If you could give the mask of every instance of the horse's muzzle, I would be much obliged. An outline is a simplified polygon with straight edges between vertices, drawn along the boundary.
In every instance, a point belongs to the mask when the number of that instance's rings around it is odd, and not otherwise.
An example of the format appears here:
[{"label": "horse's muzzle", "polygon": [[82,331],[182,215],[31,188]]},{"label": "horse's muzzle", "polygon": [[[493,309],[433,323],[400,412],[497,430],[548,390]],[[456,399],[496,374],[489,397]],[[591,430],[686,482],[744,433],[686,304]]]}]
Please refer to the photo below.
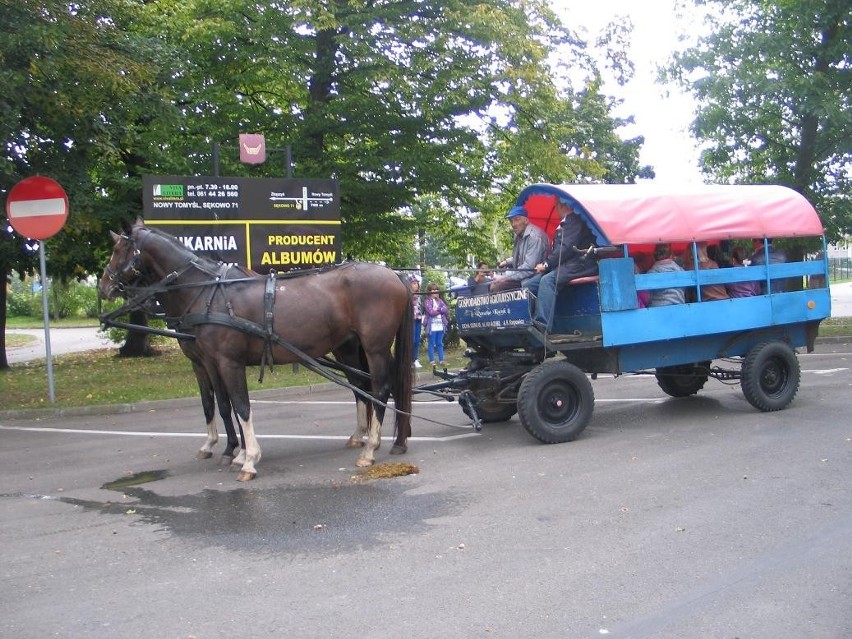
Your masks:
[{"label": "horse's muzzle", "polygon": [[98,292],[100,297],[105,300],[110,301],[119,296],[123,288],[120,283],[116,279],[104,274],[99,281],[98,286]]}]

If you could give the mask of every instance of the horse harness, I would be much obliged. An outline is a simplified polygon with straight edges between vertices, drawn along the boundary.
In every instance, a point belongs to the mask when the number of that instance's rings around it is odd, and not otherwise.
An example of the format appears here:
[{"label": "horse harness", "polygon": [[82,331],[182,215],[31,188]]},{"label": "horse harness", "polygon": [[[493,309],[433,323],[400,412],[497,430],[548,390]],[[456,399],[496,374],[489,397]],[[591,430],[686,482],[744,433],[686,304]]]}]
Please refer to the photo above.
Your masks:
[{"label": "horse harness", "polygon": [[273,270],[266,276],[264,295],[263,325],[237,316],[229,300],[225,296],[225,303],[228,313],[210,311],[218,288],[225,282],[243,281],[248,280],[255,282],[255,278],[240,278],[240,280],[223,280],[231,266],[220,262],[220,267],[205,307],[205,312],[186,314],[171,323],[170,327],[177,329],[189,329],[202,324],[215,324],[231,327],[262,339],[263,343],[259,373],[259,383],[263,382],[266,366],[273,372],[273,357],[272,350],[273,344],[280,344],[301,358],[308,357],[293,345],[279,336],[274,331],[274,310],[276,290],[277,272]]},{"label": "horse harness", "polygon": [[[366,392],[327,370],[331,369],[369,379],[369,373],[325,357],[314,358],[274,331],[274,310],[276,283],[278,279],[289,279],[318,273],[328,269],[314,269],[284,274],[271,271],[265,279],[263,324],[237,316],[231,303],[223,293],[226,312],[212,310],[216,294],[223,285],[244,282],[258,282],[259,275],[229,279],[225,279],[232,265],[218,261],[213,268],[195,255],[182,267],[165,275],[159,282],[146,286],[137,286],[122,281],[121,273],[130,272],[138,283],[144,274],[138,268],[139,249],[147,236],[136,242],[131,236],[123,235],[124,240],[130,241],[133,252],[130,263],[118,273],[107,267],[106,271],[110,278],[128,298],[127,303],[112,312],[100,316],[101,324],[186,340],[195,340],[195,335],[186,331],[203,324],[213,324],[231,328],[264,340],[258,381],[262,383],[266,365],[272,370],[273,360],[272,351],[273,345],[282,347],[297,356],[309,370],[346,388],[366,400],[398,413],[396,408],[378,400]],[[179,317],[163,317],[170,331],[118,321],[114,319],[133,310],[141,310],[149,315],[162,315],[151,308],[151,302],[157,294],[178,288],[199,288],[196,299],[191,306],[209,289],[204,311],[187,313]],[[212,281],[177,283],[178,279],[193,267],[213,277]]]}]

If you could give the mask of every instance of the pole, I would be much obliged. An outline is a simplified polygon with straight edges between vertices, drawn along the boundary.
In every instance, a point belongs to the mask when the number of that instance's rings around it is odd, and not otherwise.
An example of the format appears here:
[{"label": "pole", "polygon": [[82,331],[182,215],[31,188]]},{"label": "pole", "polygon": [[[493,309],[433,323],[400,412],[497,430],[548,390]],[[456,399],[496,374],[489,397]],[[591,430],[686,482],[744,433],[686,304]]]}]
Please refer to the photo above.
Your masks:
[{"label": "pole", "polygon": [[49,399],[51,403],[55,403],[55,391],[49,325],[48,290],[48,282],[46,274],[46,263],[44,247],[44,240],[39,241],[39,251],[40,271],[42,286],[43,315],[45,335],[45,348],[49,390]]}]

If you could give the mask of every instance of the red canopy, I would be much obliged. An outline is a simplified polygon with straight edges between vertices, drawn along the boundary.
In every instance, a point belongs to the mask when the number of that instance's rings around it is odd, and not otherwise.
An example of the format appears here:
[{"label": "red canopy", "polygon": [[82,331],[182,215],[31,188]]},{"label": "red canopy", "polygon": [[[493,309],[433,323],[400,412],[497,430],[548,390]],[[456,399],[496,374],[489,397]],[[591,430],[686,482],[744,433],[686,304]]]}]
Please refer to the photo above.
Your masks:
[{"label": "red canopy", "polygon": [[560,219],[555,209],[556,197],[567,202],[587,221],[598,237],[599,245],[634,244],[653,244],[663,242],[715,241],[733,239],[820,236],[823,232],[823,226],[814,208],[801,194],[786,187],[771,185],[706,185],[673,187],[648,185],[559,185],[535,184],[523,189],[516,204],[524,205],[531,221],[545,229],[551,237]]}]

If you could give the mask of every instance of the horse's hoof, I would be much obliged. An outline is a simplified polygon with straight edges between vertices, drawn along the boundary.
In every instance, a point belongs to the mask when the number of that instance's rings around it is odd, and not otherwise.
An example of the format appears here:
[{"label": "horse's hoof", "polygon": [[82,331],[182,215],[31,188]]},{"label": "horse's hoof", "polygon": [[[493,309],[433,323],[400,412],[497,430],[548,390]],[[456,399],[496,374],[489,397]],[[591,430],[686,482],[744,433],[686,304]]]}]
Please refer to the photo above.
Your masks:
[{"label": "horse's hoof", "polygon": [[373,465],[373,460],[366,459],[362,458],[358,458],[356,462],[356,466],[360,468],[368,467]]},{"label": "horse's hoof", "polygon": [[201,460],[203,460],[208,459],[212,457],[212,452],[210,451],[199,450],[196,455],[196,459]]},{"label": "horse's hoof", "polygon": [[256,476],[256,472],[241,471],[237,477],[237,481],[245,482],[249,481],[254,480]]},{"label": "horse's hoof", "polygon": [[401,455],[406,453],[407,451],[407,446],[398,445],[394,445],[391,450],[390,453],[392,455]]},{"label": "horse's hoof", "polygon": [[355,439],[351,437],[347,440],[345,447],[348,448],[361,448],[365,446],[365,442],[362,440]]},{"label": "horse's hoof", "polygon": [[234,459],[232,456],[226,455],[223,454],[220,459],[219,464],[220,466],[224,467],[228,467],[233,463]]}]

